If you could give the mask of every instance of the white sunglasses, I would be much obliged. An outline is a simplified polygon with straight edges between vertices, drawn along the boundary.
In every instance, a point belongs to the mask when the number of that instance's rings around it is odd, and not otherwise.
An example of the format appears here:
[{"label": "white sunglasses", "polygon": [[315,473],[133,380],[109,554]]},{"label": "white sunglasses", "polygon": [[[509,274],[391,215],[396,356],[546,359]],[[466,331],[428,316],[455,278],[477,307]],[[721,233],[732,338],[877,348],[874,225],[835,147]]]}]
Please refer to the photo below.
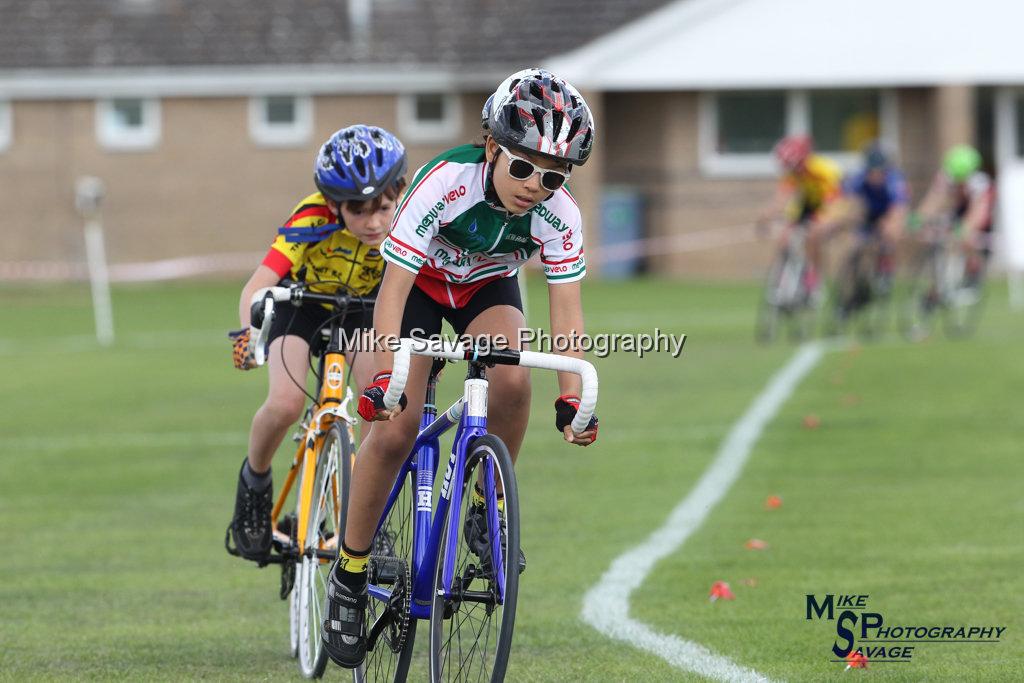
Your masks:
[{"label": "white sunglasses", "polygon": [[508,156],[508,175],[516,180],[526,181],[535,174],[540,174],[540,185],[549,192],[557,191],[569,178],[571,171],[557,171],[541,167],[524,158],[515,155],[502,145],[497,146]]}]

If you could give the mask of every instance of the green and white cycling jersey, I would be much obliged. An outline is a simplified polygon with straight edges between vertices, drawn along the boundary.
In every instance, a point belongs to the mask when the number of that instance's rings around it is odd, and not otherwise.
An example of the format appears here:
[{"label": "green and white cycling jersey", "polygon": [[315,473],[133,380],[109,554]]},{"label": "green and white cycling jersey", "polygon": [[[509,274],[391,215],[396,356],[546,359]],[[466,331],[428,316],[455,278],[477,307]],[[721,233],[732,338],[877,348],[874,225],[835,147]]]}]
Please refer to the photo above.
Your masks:
[{"label": "green and white cycling jersey", "polygon": [[466,144],[442,154],[419,169],[399,206],[391,229],[381,248],[384,258],[391,263],[417,274],[416,285],[440,304],[454,308],[462,307],[480,287],[496,278],[513,276],[535,251],[539,251],[548,283],[574,282],[585,275],[581,213],[575,201],[565,186],[525,214],[513,215],[485,198],[486,162],[484,148]]}]

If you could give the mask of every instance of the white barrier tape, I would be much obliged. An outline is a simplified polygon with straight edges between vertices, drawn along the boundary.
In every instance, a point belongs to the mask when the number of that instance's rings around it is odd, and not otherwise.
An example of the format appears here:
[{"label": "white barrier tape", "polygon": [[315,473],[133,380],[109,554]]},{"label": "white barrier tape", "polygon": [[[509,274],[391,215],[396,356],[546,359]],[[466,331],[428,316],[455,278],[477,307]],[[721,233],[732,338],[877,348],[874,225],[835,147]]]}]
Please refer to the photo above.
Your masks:
[{"label": "white barrier tape", "polygon": [[[226,272],[251,271],[263,258],[264,252],[244,252],[224,254],[184,257],[145,262],[114,264],[108,266],[111,282],[136,282],[159,281]],[[88,278],[88,271],[85,263],[65,262],[0,262],[0,281],[51,281],[84,280]]]},{"label": "white barrier tape", "polygon": [[670,236],[640,239],[616,244],[604,245],[589,256],[601,263],[606,263],[647,257],[658,254],[679,253],[687,253],[735,245],[741,243],[754,241],[757,237],[756,228],[752,222],[744,224],[692,231]]},{"label": "white barrier tape", "polygon": [[[756,240],[757,236],[754,224],[743,224],[688,232],[676,235],[641,239],[603,246],[588,252],[588,258],[604,264],[662,254],[677,253],[688,253],[730,246]],[[228,272],[250,272],[263,258],[264,252],[241,252],[235,253],[184,257],[152,261],[116,264],[109,265],[110,282],[136,282],[161,281]],[[88,273],[85,263],[25,261],[21,262],[0,262],[0,281],[63,281],[88,279]]]}]

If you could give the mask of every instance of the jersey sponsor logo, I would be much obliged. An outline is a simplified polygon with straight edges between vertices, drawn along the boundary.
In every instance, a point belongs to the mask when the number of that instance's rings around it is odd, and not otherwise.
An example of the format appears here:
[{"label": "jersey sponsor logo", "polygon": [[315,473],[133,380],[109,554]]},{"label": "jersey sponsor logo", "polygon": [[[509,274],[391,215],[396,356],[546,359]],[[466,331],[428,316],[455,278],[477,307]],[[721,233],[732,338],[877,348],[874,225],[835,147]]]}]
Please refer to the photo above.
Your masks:
[{"label": "jersey sponsor logo", "polygon": [[522,243],[526,243],[530,240],[525,236],[518,235],[513,233],[510,233],[506,235],[505,239],[513,242]]},{"label": "jersey sponsor logo", "polygon": [[467,191],[465,185],[460,185],[457,189],[453,189],[443,196],[444,203],[449,204],[466,195]]},{"label": "jersey sponsor logo", "polygon": [[408,261],[417,266],[421,266],[424,262],[424,258],[417,253],[400,245],[389,237],[383,245],[384,249],[389,252]]},{"label": "jersey sponsor logo", "polygon": [[544,272],[547,274],[564,274],[578,272],[584,267],[584,263],[583,259],[578,259],[570,264],[544,265]]},{"label": "jersey sponsor logo", "polygon": [[483,235],[478,232],[479,228],[477,221],[475,220],[467,227],[468,234],[465,239],[465,247],[470,250],[482,249],[486,244],[487,240]]},{"label": "jersey sponsor logo", "polygon": [[444,204],[442,201],[438,201],[422,218],[415,231],[418,236],[425,237],[432,223],[435,222],[444,210]]},{"label": "jersey sponsor logo", "polygon": [[537,205],[532,211],[539,216],[555,229],[560,232],[565,231],[570,226],[564,222],[547,207],[543,203]]},{"label": "jersey sponsor logo", "polygon": [[448,267],[452,266],[457,268],[468,266],[472,261],[469,255],[464,256],[460,258],[455,258],[446,250],[442,248],[437,248],[434,253],[434,258],[444,266]]}]

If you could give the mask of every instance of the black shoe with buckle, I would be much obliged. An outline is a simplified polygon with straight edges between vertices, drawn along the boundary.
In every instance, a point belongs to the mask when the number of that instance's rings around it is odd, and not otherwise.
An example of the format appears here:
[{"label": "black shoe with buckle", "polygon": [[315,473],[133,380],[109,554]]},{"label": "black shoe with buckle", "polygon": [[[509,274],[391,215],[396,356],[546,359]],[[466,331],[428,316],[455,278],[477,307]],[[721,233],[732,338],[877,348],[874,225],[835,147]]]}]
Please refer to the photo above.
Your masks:
[{"label": "black shoe with buckle", "polygon": [[330,658],[340,666],[351,669],[356,668],[364,661],[366,654],[365,612],[367,604],[367,585],[364,581],[361,590],[353,590],[336,577],[337,563],[331,572],[327,588],[327,618],[322,622],[321,638],[325,649]]},{"label": "black shoe with buckle", "polygon": [[234,540],[234,549],[226,539],[227,548],[231,554],[238,555],[246,559],[264,563],[269,556],[272,542],[271,515],[273,504],[273,485],[269,484],[261,490],[250,488],[240,470],[236,494],[234,516],[228,528],[228,540]]},{"label": "black shoe with buckle", "polygon": [[[464,525],[464,539],[471,550],[480,559],[480,569],[486,575],[491,575],[491,555],[487,525],[487,514],[486,509],[483,505],[471,504],[467,513]],[[506,532],[504,518],[499,518],[500,524],[500,536],[503,552],[507,547]],[[519,575],[523,573],[526,567],[526,559],[524,553],[520,547],[518,562]]]}]

